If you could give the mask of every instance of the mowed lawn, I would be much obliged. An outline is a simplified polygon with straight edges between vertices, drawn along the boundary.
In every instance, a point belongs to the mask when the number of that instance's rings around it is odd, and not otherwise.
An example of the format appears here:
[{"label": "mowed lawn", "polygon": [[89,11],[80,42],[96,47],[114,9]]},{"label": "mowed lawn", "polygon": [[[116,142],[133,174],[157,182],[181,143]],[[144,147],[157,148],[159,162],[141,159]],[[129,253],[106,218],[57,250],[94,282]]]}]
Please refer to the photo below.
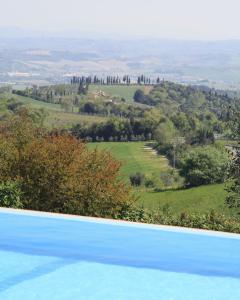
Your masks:
[{"label": "mowed lawn", "polygon": [[168,161],[165,157],[157,155],[154,151],[149,148],[145,142],[109,142],[106,143],[92,143],[88,144],[89,148],[92,149],[97,148],[101,150],[106,150],[111,152],[116,159],[122,163],[121,174],[127,181],[130,175],[139,172],[143,173],[147,176],[151,176],[153,174],[160,174],[160,172],[169,168]]},{"label": "mowed lawn", "polygon": [[[223,184],[217,184],[215,185],[201,186],[196,188],[177,190],[172,190],[161,192],[155,192],[152,190],[144,188],[136,189],[134,190],[137,197],[139,205],[149,209],[161,209],[168,204],[170,212],[178,213],[183,212],[208,212],[213,209],[219,212],[229,213],[224,204],[226,196],[226,192]],[[143,142],[133,142],[125,143],[118,142],[114,143],[94,143],[88,144],[90,149],[98,148],[101,149],[105,149],[111,152],[115,158],[122,162],[122,167],[121,174],[128,182],[129,175],[137,172],[141,172],[148,176],[152,174],[159,174],[170,167],[166,158],[162,156],[158,156],[145,148],[147,143]]]}]

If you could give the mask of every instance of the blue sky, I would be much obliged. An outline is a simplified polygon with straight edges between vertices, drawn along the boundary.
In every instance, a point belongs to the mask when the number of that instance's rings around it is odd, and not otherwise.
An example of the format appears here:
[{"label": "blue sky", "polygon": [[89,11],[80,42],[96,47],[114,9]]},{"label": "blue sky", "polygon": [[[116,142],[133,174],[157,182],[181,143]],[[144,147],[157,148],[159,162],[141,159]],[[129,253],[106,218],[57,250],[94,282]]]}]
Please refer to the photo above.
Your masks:
[{"label": "blue sky", "polygon": [[205,40],[220,39],[240,39],[240,0],[133,0],[36,0],[1,0],[1,10],[0,27],[19,27],[32,30],[53,31],[95,32],[124,37],[128,37],[132,36],[141,37],[190,39],[201,39]]}]

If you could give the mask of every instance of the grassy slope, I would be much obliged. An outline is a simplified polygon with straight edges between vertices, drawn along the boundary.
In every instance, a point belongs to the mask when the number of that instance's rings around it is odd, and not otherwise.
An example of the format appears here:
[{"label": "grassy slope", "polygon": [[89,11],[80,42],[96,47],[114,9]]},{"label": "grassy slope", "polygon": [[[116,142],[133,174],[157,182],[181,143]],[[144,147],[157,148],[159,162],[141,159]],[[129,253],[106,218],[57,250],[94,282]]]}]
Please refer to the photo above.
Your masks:
[{"label": "grassy slope", "polygon": [[41,108],[45,109],[48,113],[48,115],[46,119],[46,125],[50,127],[68,127],[78,123],[81,122],[91,123],[96,122],[101,122],[105,120],[105,118],[100,116],[94,116],[82,115],[75,113],[68,113],[64,112],[59,104],[46,103],[46,102],[36,100],[26,97],[15,95],[10,94],[7,96],[17,99],[26,105],[35,109],[41,109]]},{"label": "grassy slope", "polygon": [[164,157],[155,155],[150,151],[144,149],[146,142],[132,142],[127,143],[123,142],[124,143],[118,142],[112,142],[108,143],[92,143],[88,145],[92,149],[96,147],[99,149],[105,149],[112,152],[113,156],[122,162],[122,169],[121,174],[128,179],[129,175],[138,172],[144,173],[145,175],[149,175],[158,173],[162,170],[168,169],[168,160]]},{"label": "grassy slope", "polygon": [[[212,209],[223,212],[228,212],[224,206],[224,202],[226,194],[224,190],[224,185],[211,185],[205,186],[183,190],[176,190],[161,192],[155,192],[145,189],[140,189],[135,191],[139,199],[138,201],[140,205],[144,205],[144,207],[151,209],[162,207],[169,203],[170,211],[175,212],[180,212],[185,211],[192,212],[197,211],[202,212],[206,212]],[[135,142],[131,143],[110,143],[88,144],[91,149],[97,147],[100,149],[106,149],[111,151],[115,158],[123,162],[122,174],[127,180],[130,174],[137,172],[141,172],[147,175],[151,175],[153,173],[159,173],[163,170],[165,170],[169,167],[166,158],[162,157],[158,157],[144,150],[145,142]]]},{"label": "grassy slope", "polygon": [[[101,116],[95,116],[81,115],[77,113],[77,107],[73,108],[75,113],[68,113],[64,112],[59,104],[54,104],[36,100],[26,97],[19,96],[17,95],[7,94],[7,96],[17,99],[27,105],[33,108],[38,109],[44,108],[49,114],[46,120],[46,125],[50,127],[70,127],[74,124],[81,122],[91,123],[96,122],[101,122],[107,119]],[[97,91],[102,90],[107,94],[111,96],[115,96],[122,97],[129,101],[131,101],[135,92],[138,88],[144,89],[148,89],[150,87],[145,87],[136,85],[130,86],[120,86],[116,85],[110,86],[90,85],[90,91]]]},{"label": "grassy slope", "polygon": [[221,212],[228,213],[228,209],[225,207],[224,203],[226,195],[223,184],[218,184],[214,185],[211,185],[188,189],[184,190],[180,190],[160,192],[138,191],[139,203],[145,207],[150,209],[161,208],[165,205],[168,204],[171,212],[180,212],[184,211],[189,212],[208,212],[213,209]]}]

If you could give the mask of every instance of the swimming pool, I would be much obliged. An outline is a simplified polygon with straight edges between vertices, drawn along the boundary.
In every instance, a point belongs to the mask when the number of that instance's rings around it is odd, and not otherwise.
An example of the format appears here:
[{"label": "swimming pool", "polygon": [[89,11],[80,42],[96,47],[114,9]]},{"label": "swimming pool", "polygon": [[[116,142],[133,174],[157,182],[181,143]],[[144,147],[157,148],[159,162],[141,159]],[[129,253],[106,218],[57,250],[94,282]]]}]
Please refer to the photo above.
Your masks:
[{"label": "swimming pool", "polygon": [[85,218],[57,216],[30,212],[12,211],[5,209],[0,209],[0,299],[7,300],[30,300],[35,299],[42,300],[101,299],[106,300],[111,299],[131,299],[198,300],[240,299],[240,236],[236,235],[198,231],[184,230],[157,226],[133,224]]}]

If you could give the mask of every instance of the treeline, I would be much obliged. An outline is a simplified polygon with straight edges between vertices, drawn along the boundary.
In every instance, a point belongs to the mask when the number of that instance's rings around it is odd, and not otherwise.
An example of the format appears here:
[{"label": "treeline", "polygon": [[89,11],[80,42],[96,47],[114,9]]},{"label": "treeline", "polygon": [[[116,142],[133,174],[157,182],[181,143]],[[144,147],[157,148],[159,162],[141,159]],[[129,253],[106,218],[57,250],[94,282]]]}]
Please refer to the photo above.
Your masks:
[{"label": "treeline", "polygon": [[32,88],[27,88],[24,90],[17,90],[13,89],[12,92],[14,94],[25,97],[30,97],[36,100],[38,100],[53,103],[60,103],[63,97],[69,96],[73,94],[73,90],[72,92],[67,86],[63,85],[58,85],[60,86],[39,87],[35,86]]},{"label": "treeline", "polygon": [[104,141],[108,142],[115,141],[147,141],[153,138],[154,125],[146,122],[144,119],[135,120],[137,119],[119,119],[115,118],[107,121],[104,123],[97,124],[97,123],[90,125],[83,124],[79,124],[75,126],[70,130],[72,134],[79,139],[83,139],[92,142],[100,142]]},{"label": "treeline", "polygon": [[[157,109],[145,110],[127,110],[125,116],[123,111],[119,110],[119,106],[116,106],[116,117],[110,119],[105,122],[93,124],[86,124],[82,123],[73,127],[73,131],[75,136],[81,139],[85,139],[91,141],[131,141],[156,139],[162,145],[161,148],[170,159],[171,148],[173,140],[177,137],[185,143],[191,146],[212,144],[215,140],[214,132],[218,131],[221,132],[224,130],[224,125],[211,113],[204,115],[205,120],[202,120],[203,116],[196,114],[190,115],[183,113],[174,114],[169,118],[164,115]],[[86,103],[83,107],[82,111],[90,113],[99,112],[93,104]],[[117,114],[121,112],[123,118],[119,118]]]},{"label": "treeline", "polygon": [[92,115],[97,115],[110,116],[112,115],[123,118],[141,118],[143,117],[145,112],[149,110],[149,108],[144,108],[137,106],[135,106],[125,103],[125,101],[121,101],[121,103],[112,101],[104,102],[105,103],[88,101],[79,105],[79,113],[82,113]]},{"label": "treeline", "polygon": [[81,85],[79,84],[88,85],[94,84],[103,85],[129,85],[133,84],[144,85],[149,85],[160,84],[162,80],[161,81],[160,77],[155,78],[151,78],[144,75],[136,76],[125,75],[121,77],[122,76],[115,76],[99,77],[95,75],[96,76],[74,76],[71,80],[71,85]]}]

